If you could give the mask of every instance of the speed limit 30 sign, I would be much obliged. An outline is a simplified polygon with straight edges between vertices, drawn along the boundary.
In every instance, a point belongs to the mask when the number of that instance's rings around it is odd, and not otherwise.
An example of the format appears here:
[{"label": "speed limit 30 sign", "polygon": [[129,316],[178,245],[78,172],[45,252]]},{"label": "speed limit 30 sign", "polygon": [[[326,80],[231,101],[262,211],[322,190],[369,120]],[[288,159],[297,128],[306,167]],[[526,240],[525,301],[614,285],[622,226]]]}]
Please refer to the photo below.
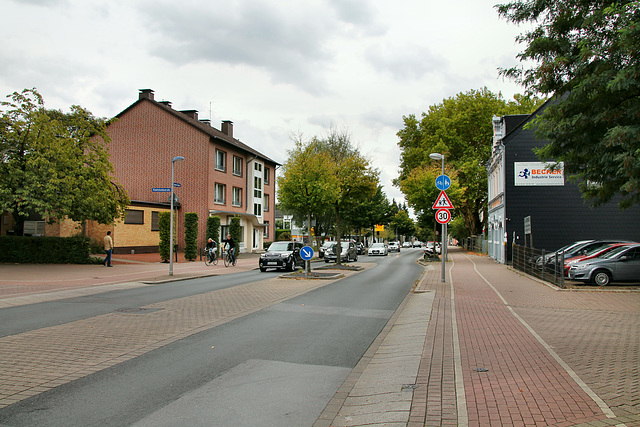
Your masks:
[{"label": "speed limit 30 sign", "polygon": [[435,217],[437,222],[441,224],[447,224],[451,219],[451,215],[449,210],[447,209],[440,209],[436,212]]}]

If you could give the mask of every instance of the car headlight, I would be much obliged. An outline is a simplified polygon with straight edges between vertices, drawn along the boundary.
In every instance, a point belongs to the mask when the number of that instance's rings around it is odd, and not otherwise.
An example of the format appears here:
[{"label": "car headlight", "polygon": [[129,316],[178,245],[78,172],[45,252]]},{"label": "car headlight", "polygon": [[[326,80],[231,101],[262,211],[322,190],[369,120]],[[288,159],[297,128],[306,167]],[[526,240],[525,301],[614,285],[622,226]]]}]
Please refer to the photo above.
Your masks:
[{"label": "car headlight", "polygon": [[574,265],[571,267],[577,270],[585,270],[590,267],[590,264],[581,264],[577,265]]}]

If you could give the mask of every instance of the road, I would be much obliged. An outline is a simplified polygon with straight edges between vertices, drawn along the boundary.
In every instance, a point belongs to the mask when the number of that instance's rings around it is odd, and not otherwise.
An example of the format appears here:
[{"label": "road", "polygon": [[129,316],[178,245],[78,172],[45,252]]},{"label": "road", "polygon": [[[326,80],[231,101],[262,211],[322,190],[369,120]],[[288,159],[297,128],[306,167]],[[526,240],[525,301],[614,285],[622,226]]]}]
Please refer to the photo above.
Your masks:
[{"label": "road", "polygon": [[277,272],[260,273],[256,271],[124,290],[85,297],[4,309],[0,310],[0,356],[10,359],[8,368],[16,383],[28,384],[32,391],[25,390],[25,399],[0,409],[0,426],[129,426],[222,425],[303,426],[312,424],[409,292],[423,270],[415,262],[422,251],[405,249],[401,254],[378,258],[364,256],[359,259],[365,270],[333,282],[288,280],[280,279]]}]

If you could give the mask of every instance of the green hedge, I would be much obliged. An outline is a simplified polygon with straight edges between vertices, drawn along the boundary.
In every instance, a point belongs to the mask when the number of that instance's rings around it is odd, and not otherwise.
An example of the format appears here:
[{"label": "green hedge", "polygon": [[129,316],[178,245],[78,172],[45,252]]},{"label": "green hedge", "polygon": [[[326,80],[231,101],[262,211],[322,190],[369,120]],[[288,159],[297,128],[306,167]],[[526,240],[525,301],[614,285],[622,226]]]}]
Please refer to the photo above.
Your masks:
[{"label": "green hedge", "polygon": [[43,263],[66,264],[97,264],[103,261],[90,256],[91,247],[91,243],[89,238],[83,236],[67,237],[45,237],[0,236],[0,262],[7,263]]},{"label": "green hedge", "polygon": [[198,227],[198,214],[194,212],[189,212],[184,214],[185,222],[185,250],[184,254],[185,258],[189,261],[194,261],[197,257],[197,249]]}]

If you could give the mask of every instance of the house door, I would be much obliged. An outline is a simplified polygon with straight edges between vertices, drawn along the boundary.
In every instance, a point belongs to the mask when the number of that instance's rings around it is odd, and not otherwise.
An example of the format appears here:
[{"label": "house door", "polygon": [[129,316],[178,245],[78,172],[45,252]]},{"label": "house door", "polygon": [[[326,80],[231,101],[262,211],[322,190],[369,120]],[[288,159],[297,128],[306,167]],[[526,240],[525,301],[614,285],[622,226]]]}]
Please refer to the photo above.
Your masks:
[{"label": "house door", "polygon": [[260,230],[258,229],[254,229],[253,232],[253,249],[259,249],[260,241]]}]

